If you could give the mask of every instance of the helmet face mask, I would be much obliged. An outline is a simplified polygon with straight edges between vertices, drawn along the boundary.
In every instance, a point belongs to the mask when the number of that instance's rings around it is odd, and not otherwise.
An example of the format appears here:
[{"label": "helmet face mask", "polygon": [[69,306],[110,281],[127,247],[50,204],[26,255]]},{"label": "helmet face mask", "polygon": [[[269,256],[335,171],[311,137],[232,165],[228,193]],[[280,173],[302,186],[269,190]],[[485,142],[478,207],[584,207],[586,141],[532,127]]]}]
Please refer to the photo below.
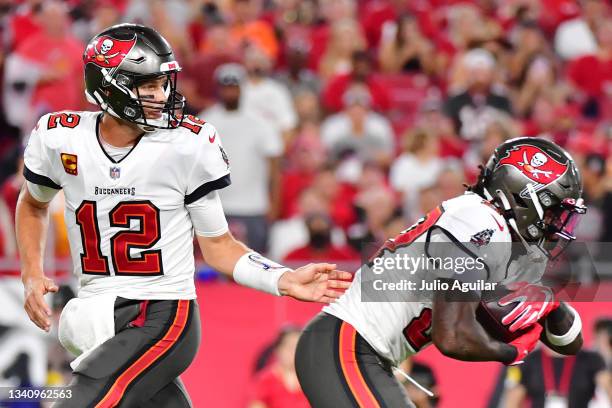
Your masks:
[{"label": "helmet face mask", "polygon": [[582,182],[577,167],[568,153],[552,142],[538,138],[517,138],[505,142],[497,148],[482,171],[477,184],[471,189],[493,201],[503,211],[508,223],[524,244],[529,247],[536,247],[551,259],[558,257],[571,241],[575,240],[573,232],[581,215],[587,211],[582,202]]},{"label": "helmet face mask", "polygon": [[[113,116],[136,125],[146,131],[177,128],[181,122],[185,99],[177,90],[177,75],[181,68],[175,58],[171,48],[164,38],[153,29],[139,25],[129,24],[121,24],[107,29],[93,38],[88,45],[84,53],[86,94],[88,100]],[[154,80],[165,76],[167,85],[164,89],[165,101],[155,101],[140,92],[138,88],[144,82]],[[161,115],[157,118],[148,117],[147,113],[158,110]]]},{"label": "helmet face mask", "polygon": [[[120,71],[117,74],[117,83],[124,83],[125,90],[129,90],[135,95],[129,97],[131,99],[124,104],[123,113],[128,119],[131,122],[144,127],[159,128],[166,129],[171,128],[175,128],[181,120],[182,112],[185,102],[185,98],[176,90],[177,78],[177,72],[153,76],[148,76],[132,75]],[[142,84],[160,79],[165,78],[164,93],[165,101],[157,101],[152,98],[146,93],[140,90]],[[160,113],[159,118],[151,118],[146,116],[152,111],[156,111]]]},{"label": "helmet face mask", "polygon": [[539,244],[542,250],[547,254],[550,259],[554,259],[558,257],[572,241],[576,239],[574,232],[580,220],[581,216],[586,213],[586,208],[583,204],[581,199],[575,200],[571,198],[566,198],[562,203],[554,207],[549,208],[544,214],[544,218],[538,224],[538,228],[543,232],[543,236]]}]

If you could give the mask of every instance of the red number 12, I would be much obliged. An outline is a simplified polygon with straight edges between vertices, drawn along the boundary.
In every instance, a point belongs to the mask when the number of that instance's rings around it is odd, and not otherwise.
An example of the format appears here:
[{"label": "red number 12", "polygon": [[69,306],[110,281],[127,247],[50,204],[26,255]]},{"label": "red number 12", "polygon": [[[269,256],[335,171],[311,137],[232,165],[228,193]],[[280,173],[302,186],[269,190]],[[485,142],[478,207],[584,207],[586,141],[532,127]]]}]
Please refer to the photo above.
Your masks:
[{"label": "red number 12", "polygon": [[[129,201],[120,203],[109,212],[110,227],[123,227],[129,230],[131,220],[139,220],[139,229],[135,231],[119,231],[111,237],[111,259],[116,275],[139,276],[150,276],[163,274],[163,268],[161,250],[142,251],[137,259],[129,255],[131,248],[146,249],[150,248],[160,240],[160,224],[159,209],[149,201]],[[97,219],[97,206],[95,201],[83,201],[76,211],[76,221],[80,228],[83,251],[81,255],[81,266],[84,274],[101,275],[110,275],[108,257],[102,255],[100,247],[100,232]]]}]

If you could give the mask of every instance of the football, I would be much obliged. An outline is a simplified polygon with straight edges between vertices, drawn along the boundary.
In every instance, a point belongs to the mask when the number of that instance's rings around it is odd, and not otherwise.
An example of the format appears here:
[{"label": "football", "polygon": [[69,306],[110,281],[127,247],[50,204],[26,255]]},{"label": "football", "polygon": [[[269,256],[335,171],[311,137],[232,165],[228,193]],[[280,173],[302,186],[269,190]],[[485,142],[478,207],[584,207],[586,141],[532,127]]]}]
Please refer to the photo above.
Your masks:
[{"label": "football", "polygon": [[517,306],[518,302],[514,302],[505,306],[499,305],[498,300],[510,292],[507,288],[502,291],[496,291],[495,295],[490,299],[482,300],[476,310],[476,316],[477,320],[485,329],[491,337],[501,342],[508,343],[525,333],[526,329],[514,332],[510,332],[509,325],[505,325],[501,322],[504,316],[511,312]]}]

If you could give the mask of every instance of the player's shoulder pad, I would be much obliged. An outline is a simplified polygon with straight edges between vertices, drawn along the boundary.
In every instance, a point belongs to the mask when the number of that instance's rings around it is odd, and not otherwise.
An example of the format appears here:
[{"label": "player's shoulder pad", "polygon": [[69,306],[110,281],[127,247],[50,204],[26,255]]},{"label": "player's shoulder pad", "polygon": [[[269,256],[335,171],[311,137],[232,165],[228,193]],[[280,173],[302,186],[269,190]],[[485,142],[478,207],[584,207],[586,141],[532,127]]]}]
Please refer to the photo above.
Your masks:
[{"label": "player's shoulder pad", "polygon": [[511,238],[508,225],[505,220],[495,209],[492,205],[487,202],[481,197],[473,193],[468,193],[443,202],[442,206],[444,210],[436,224],[450,234],[458,241],[462,243],[466,243],[470,242],[480,246],[486,245],[490,242],[511,242]]},{"label": "player's shoulder pad", "polygon": [[60,111],[44,114],[37,123],[35,129],[39,131],[59,131],[69,129],[75,129],[80,128],[84,124],[91,121],[95,122],[100,114],[100,112],[90,111],[70,111],[66,110],[64,111]]},{"label": "player's shoulder pad", "polygon": [[198,146],[200,148],[219,143],[219,137],[216,128],[211,123],[192,115],[185,115],[179,126],[172,130],[172,134],[179,138],[184,142],[194,147]]},{"label": "player's shoulder pad", "polygon": [[90,129],[95,132],[95,122],[100,112],[80,111],[60,111],[49,113],[42,115],[31,132],[32,137],[37,137],[41,139],[42,143],[50,146],[54,146],[60,143],[67,138],[79,136],[83,129]]}]

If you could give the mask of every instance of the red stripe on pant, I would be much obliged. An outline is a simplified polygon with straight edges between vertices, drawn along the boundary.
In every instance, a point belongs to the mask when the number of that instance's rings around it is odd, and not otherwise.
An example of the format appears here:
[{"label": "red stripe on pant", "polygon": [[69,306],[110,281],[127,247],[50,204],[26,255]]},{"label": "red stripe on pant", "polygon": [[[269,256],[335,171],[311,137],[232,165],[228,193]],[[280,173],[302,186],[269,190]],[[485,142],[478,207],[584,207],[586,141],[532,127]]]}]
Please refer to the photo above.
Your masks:
[{"label": "red stripe on pant", "polygon": [[343,373],[346,381],[352,393],[360,408],[380,408],[380,405],[365,381],[357,362],[356,351],[356,340],[357,332],[350,324],[343,322],[340,328],[339,337],[339,357]]},{"label": "red stripe on pant", "polygon": [[156,343],[120,375],[100,402],[96,406],[96,408],[111,408],[117,406],[120,402],[127,388],[138,376],[143,371],[164,355],[179,339],[188,321],[189,309],[190,300],[179,300],[174,320],[172,324],[162,339]]}]

